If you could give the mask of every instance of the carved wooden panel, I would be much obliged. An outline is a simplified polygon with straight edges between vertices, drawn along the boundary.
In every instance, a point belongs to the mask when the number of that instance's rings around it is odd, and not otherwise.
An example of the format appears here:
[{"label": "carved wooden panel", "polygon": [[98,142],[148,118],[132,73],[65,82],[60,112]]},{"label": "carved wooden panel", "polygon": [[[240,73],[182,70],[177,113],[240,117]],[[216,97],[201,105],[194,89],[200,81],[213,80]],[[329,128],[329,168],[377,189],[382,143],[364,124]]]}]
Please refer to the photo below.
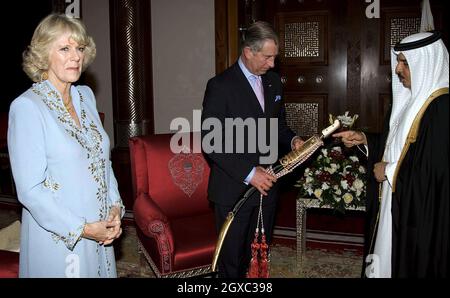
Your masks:
[{"label": "carved wooden panel", "polygon": [[282,62],[288,64],[309,63],[313,62],[324,65],[327,64],[327,38],[328,34],[327,27],[327,12],[312,12],[278,13],[276,17],[276,27],[280,37],[280,58]]},{"label": "carved wooden panel", "polygon": [[347,100],[348,98],[347,106],[345,110],[355,113],[359,110],[359,102],[361,95],[361,42],[360,37],[357,35],[350,38],[347,43]]},{"label": "carved wooden panel", "polygon": [[405,17],[403,18],[392,18],[390,21],[390,46],[393,47],[400,41],[404,38],[412,34],[420,32],[420,18],[416,17]]},{"label": "carved wooden panel", "polygon": [[319,27],[319,22],[315,21],[309,22],[303,22],[289,23],[285,24],[284,39],[284,57],[289,58],[317,57],[319,57]]},{"label": "carved wooden panel", "polygon": [[382,54],[382,59],[381,61],[385,64],[389,64],[391,48],[398,42],[404,38],[412,34],[420,32],[420,16],[418,11],[409,11],[394,9],[385,9],[382,18],[382,23],[384,30],[382,33],[382,37],[380,45],[382,46],[381,52]]},{"label": "carved wooden panel", "polygon": [[316,67],[301,67],[294,66],[290,67],[281,67],[281,73],[283,85],[285,91],[291,91],[314,92],[314,93],[321,92],[326,92],[328,88],[329,81],[327,68],[322,66]]},{"label": "carved wooden panel", "polygon": [[319,132],[323,128],[326,109],[327,95],[304,95],[296,93],[285,94],[286,100],[285,106],[286,112],[286,120],[289,127],[298,135],[304,137],[308,137]]}]

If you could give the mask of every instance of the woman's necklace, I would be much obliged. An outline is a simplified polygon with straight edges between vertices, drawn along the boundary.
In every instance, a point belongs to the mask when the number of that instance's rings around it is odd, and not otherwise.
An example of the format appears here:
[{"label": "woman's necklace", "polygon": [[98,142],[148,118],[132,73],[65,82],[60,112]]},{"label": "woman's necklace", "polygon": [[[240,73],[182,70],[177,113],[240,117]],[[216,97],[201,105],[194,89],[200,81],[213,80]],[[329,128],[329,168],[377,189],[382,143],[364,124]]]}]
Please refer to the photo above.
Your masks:
[{"label": "woman's necklace", "polygon": [[63,103],[66,109],[69,113],[72,113],[72,98],[70,94],[69,97],[69,101],[68,99],[67,104],[63,99]]},{"label": "woman's necklace", "polygon": [[72,98],[70,94],[69,96],[69,99],[67,103],[63,101],[63,103],[66,109],[75,122],[78,127],[80,127],[80,122],[78,118],[78,117],[74,111],[73,106]]}]

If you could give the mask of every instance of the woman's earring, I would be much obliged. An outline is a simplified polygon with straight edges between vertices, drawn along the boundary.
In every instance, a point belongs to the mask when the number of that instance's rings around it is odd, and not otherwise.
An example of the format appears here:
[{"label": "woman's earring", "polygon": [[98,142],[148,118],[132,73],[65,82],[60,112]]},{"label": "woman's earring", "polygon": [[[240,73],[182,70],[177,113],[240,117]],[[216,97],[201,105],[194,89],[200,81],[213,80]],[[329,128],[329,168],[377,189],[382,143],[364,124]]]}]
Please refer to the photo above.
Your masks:
[{"label": "woman's earring", "polygon": [[41,82],[47,80],[48,78],[48,74],[45,70],[43,73],[42,71],[41,78]]}]

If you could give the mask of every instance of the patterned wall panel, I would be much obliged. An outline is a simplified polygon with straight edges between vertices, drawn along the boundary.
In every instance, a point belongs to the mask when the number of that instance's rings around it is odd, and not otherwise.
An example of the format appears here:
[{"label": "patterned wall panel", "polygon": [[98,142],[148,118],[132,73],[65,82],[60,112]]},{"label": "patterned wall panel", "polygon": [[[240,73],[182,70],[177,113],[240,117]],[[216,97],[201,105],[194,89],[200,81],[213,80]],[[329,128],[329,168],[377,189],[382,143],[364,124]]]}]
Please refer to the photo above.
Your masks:
[{"label": "patterned wall panel", "polygon": [[328,16],[326,12],[320,12],[303,12],[287,13],[283,12],[276,15],[275,27],[280,37],[280,58],[284,65],[307,64],[313,62],[319,65],[327,65],[328,33]]},{"label": "patterned wall panel", "polygon": [[286,114],[286,118],[288,126],[299,136],[311,136],[319,131],[319,110],[320,108],[319,103],[285,103]]},{"label": "patterned wall panel", "polygon": [[400,41],[404,38],[412,34],[420,32],[420,18],[392,18],[390,21],[391,25],[390,26],[390,46],[393,47],[396,43]]},{"label": "patterned wall panel", "polygon": [[328,96],[325,94],[303,94],[299,92],[285,92],[285,98],[286,120],[290,128],[300,136],[305,137],[309,137],[323,129],[325,117],[323,116],[327,114],[327,104]]},{"label": "patterned wall panel", "polygon": [[319,57],[319,22],[302,22],[300,23],[289,23],[285,24],[284,41],[284,56],[287,58],[316,57]]},{"label": "patterned wall panel", "polygon": [[381,32],[381,41],[380,46],[382,47],[381,51],[382,55],[382,64],[389,64],[390,62],[391,49],[396,43],[400,41],[404,38],[412,34],[420,32],[420,16],[418,11],[410,11],[402,9],[384,9],[382,15],[382,22],[384,30]]}]

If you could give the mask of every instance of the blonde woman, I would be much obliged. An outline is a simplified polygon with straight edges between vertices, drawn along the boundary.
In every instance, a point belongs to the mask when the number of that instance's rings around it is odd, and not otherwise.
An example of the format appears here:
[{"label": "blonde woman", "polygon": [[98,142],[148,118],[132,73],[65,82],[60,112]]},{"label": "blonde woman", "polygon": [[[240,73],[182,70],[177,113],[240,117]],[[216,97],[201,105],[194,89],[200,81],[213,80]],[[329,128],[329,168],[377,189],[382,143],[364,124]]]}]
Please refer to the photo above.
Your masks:
[{"label": "blonde woman", "polygon": [[35,84],[12,102],[9,115],[8,145],[14,179],[17,187],[19,201],[23,204],[19,277],[116,277],[115,258],[111,243],[121,235],[121,220],[124,210],[110,162],[110,141],[102,126],[96,107],[95,97],[90,87],[73,85],[96,56],[95,43],[79,20],[60,15],[52,14],[41,21],[35,31],[28,49],[23,53],[23,69]]}]

